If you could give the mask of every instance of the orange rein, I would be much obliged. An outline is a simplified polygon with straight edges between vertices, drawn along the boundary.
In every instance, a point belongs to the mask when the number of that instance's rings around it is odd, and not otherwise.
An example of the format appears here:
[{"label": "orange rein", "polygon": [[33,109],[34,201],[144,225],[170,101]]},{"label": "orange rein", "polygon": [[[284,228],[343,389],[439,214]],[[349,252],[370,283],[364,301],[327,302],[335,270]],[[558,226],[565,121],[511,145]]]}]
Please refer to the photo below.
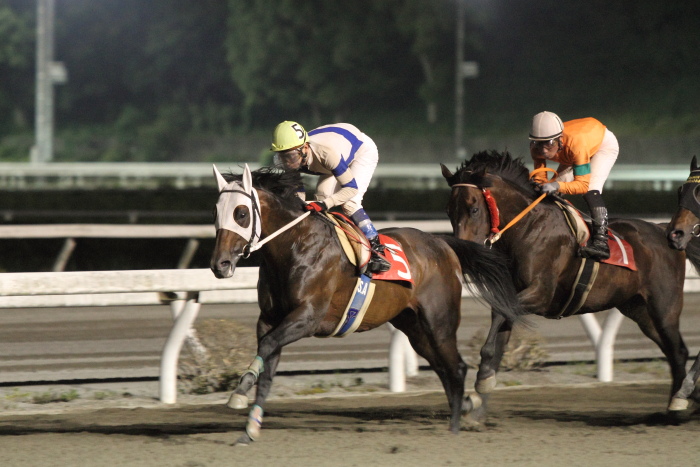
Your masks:
[{"label": "orange rein", "polygon": [[[521,212],[510,221],[504,228],[499,230],[495,228],[496,231],[491,233],[484,243],[490,247],[497,241],[500,239],[503,233],[519,221],[528,213],[548,195],[543,193]],[[554,180],[557,174],[554,169],[544,167],[542,168],[536,169],[529,173],[529,177],[531,178],[538,173],[549,171],[554,173],[556,175],[550,180]],[[460,186],[480,188],[472,184],[453,184],[452,188]]]}]

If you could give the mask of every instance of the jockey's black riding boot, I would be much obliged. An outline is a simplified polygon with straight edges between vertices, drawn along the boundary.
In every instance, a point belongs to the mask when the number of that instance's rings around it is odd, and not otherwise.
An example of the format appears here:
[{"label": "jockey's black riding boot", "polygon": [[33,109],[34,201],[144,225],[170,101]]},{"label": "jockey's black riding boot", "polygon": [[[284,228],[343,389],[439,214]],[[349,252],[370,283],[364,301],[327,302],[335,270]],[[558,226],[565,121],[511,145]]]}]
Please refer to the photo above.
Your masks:
[{"label": "jockey's black riding boot", "polygon": [[589,207],[592,219],[592,228],[591,237],[586,246],[580,248],[580,256],[598,260],[603,260],[609,258],[610,254],[608,243],[607,226],[608,228],[608,213],[601,196],[599,190],[593,190],[586,193],[583,197]]},{"label": "jockey's black riding boot", "polygon": [[371,239],[369,239],[371,250],[370,256],[370,260],[368,266],[369,272],[375,273],[379,273],[384,272],[389,270],[391,266],[389,262],[382,256],[385,250],[385,246],[380,243],[377,235]]}]

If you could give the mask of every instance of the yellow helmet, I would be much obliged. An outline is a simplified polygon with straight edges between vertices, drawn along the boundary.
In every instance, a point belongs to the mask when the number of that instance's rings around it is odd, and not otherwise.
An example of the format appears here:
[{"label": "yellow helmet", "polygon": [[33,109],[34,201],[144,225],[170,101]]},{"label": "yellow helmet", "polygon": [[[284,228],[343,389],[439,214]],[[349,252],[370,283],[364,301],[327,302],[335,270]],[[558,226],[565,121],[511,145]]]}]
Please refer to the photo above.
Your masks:
[{"label": "yellow helmet", "polygon": [[291,121],[285,121],[277,125],[273,132],[271,151],[278,152],[283,152],[300,146],[308,141],[308,135],[304,128],[299,123]]}]

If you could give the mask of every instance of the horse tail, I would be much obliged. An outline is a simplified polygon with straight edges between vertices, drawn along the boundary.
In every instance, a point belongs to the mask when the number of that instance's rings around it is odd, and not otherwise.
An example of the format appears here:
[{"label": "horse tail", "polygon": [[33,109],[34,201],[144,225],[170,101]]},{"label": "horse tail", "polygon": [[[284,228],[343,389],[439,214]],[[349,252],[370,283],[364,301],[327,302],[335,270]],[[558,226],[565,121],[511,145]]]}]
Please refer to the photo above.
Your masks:
[{"label": "horse tail", "polygon": [[526,314],[517,296],[517,291],[514,285],[511,272],[508,266],[510,262],[509,258],[499,251],[486,248],[478,243],[459,239],[449,235],[439,235],[456,254],[459,259],[467,288],[479,295],[491,306],[493,310],[511,322],[518,320],[523,321],[522,316]]}]

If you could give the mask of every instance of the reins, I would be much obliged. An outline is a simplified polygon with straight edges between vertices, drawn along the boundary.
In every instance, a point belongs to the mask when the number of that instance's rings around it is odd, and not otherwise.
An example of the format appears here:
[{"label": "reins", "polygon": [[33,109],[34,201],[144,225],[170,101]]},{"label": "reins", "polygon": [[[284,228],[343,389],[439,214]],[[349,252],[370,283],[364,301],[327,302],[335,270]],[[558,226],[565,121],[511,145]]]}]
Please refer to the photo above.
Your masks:
[{"label": "reins", "polygon": [[259,249],[266,243],[270,241],[279,235],[297,224],[310,215],[312,211],[307,211],[299,217],[288,223],[265,238],[260,241],[249,247],[249,254]]},{"label": "reins", "polygon": [[[489,209],[491,224],[491,232],[488,238],[483,242],[486,246],[490,247],[501,238],[502,234],[518,222],[548,195],[545,193],[542,194],[509,222],[502,230],[497,227],[500,224],[499,211],[495,200],[491,194],[490,190],[478,186],[473,184],[460,183],[458,184],[453,184],[451,188],[460,187],[471,187],[481,189],[487,205]],[[554,169],[544,167],[532,171],[529,175],[531,179],[537,173],[548,171],[556,173]]]}]

